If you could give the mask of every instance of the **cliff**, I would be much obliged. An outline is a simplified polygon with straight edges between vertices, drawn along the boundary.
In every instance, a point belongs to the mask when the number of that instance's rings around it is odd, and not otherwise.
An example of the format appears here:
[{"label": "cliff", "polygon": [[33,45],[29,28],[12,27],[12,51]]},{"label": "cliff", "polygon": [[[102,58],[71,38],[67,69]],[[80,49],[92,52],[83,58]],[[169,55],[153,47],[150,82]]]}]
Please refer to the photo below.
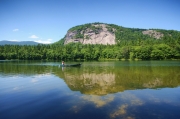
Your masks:
[{"label": "cliff", "polygon": [[105,44],[103,45],[110,44],[115,44],[115,34],[112,32],[108,31],[107,27],[109,26],[105,24],[93,24],[89,27],[85,27],[84,29],[80,30],[69,30],[65,37],[64,45],[65,44],[67,44],[71,42],[79,42],[83,44]]}]

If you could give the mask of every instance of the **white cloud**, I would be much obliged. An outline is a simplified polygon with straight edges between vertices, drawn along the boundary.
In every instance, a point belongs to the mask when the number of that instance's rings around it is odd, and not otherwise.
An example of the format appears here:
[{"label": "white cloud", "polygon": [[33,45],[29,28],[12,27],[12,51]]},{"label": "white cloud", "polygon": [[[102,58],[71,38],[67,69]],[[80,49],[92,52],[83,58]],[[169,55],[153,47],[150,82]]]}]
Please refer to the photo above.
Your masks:
[{"label": "white cloud", "polygon": [[34,83],[39,81],[36,79],[32,79],[31,82]]},{"label": "white cloud", "polygon": [[19,31],[19,29],[15,29],[13,30],[14,32]]},{"label": "white cloud", "polygon": [[20,88],[18,87],[14,87],[13,90],[18,90]]},{"label": "white cloud", "polygon": [[48,41],[52,41],[52,39],[47,39]]},{"label": "white cloud", "polygon": [[28,38],[39,38],[39,37],[35,35],[32,35]]},{"label": "white cloud", "polygon": [[52,41],[51,43],[52,39],[48,39],[46,40],[36,40],[35,42],[46,44],[48,44],[52,43]]},{"label": "white cloud", "polygon": [[21,42],[19,40],[13,39],[8,40],[10,41]]},{"label": "white cloud", "polygon": [[19,40],[13,39],[8,40],[11,41],[17,41]]}]

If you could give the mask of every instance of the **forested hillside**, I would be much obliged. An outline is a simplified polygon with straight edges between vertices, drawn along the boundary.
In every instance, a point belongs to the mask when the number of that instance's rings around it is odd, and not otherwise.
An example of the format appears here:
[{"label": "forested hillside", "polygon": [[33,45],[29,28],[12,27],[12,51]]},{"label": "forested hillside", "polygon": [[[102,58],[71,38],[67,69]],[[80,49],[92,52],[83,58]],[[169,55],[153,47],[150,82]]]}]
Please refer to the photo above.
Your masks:
[{"label": "forested hillside", "polygon": [[[98,23],[92,23],[81,25],[76,26],[71,28],[67,31],[67,33],[64,38],[60,41],[59,42],[66,44],[67,44],[66,41],[71,40],[67,43],[74,42],[76,43],[77,41],[83,43],[83,41],[87,41],[91,40],[91,41],[95,40],[99,38],[99,39],[102,37],[99,37],[100,33],[104,32],[104,37],[107,37],[107,32],[102,30],[104,29],[104,27],[106,28],[108,32],[115,35],[115,39],[116,44],[120,43],[125,40],[126,41],[134,42],[134,40],[158,40],[167,39],[178,40],[176,39],[180,38],[180,32],[178,31],[172,30],[154,29],[146,29],[132,28],[128,28],[120,26],[113,24],[108,24],[102,23],[96,22]],[[92,37],[90,36],[94,35],[94,37]],[[99,44],[98,41],[96,44]],[[87,44],[92,44],[90,43],[89,43]],[[101,43],[100,44],[104,44],[102,43]],[[110,38],[109,40],[111,40]],[[110,44],[109,42],[108,44]]]},{"label": "forested hillside", "polygon": [[[64,44],[65,39],[64,38],[57,42],[53,44],[49,45],[39,45],[35,46],[23,45],[24,46],[16,45],[6,45],[0,46],[0,60],[10,59],[33,60],[88,60],[115,59],[119,60],[126,59],[136,60],[134,59],[147,60],[151,60],[176,59],[180,59],[180,31],[169,30],[153,29],[150,30],[133,28],[126,28],[112,24],[108,24],[107,30],[115,34],[116,44],[112,45],[106,44],[108,45],[96,44],[88,44],[76,43],[72,42],[65,45]],[[87,28],[92,27],[96,33],[100,32],[101,28],[97,29],[91,26],[91,24],[85,24],[87,25],[82,25],[71,28],[68,32],[71,31],[77,31],[77,37],[83,37],[83,29]]]}]

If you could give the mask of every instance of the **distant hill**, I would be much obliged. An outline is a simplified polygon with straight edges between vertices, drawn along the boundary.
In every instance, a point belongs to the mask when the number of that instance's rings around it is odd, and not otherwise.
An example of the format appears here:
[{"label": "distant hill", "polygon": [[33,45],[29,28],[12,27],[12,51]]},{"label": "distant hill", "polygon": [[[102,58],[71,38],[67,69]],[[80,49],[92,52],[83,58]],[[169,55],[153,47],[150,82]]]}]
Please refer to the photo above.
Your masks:
[{"label": "distant hill", "polygon": [[76,43],[77,42],[84,44],[105,44],[103,45],[112,44],[116,44],[121,42],[122,41],[132,41],[133,43],[133,40],[159,40],[167,38],[170,39],[176,39],[180,38],[180,31],[173,30],[155,29],[148,29],[132,28],[128,28],[120,26],[114,24],[110,24],[95,22],[97,23],[91,23],[80,25],[70,28],[64,38],[54,44],[67,44],[72,42]]},{"label": "distant hill", "polygon": [[2,40],[4,41],[0,41],[0,45],[35,45],[42,44],[37,42],[31,41],[12,41]]}]

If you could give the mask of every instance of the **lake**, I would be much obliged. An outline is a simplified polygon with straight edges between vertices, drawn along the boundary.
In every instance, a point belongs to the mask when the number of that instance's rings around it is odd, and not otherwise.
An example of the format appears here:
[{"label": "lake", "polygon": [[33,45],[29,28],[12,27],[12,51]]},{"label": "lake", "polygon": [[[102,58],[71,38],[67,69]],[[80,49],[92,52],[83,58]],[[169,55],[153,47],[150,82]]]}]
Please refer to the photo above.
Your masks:
[{"label": "lake", "polygon": [[[82,62],[82,66],[78,67],[60,67],[58,62],[28,61],[0,61],[0,119],[79,119],[180,119],[180,61],[114,61],[92,62]],[[65,62],[68,64],[72,64],[76,62]]]}]

